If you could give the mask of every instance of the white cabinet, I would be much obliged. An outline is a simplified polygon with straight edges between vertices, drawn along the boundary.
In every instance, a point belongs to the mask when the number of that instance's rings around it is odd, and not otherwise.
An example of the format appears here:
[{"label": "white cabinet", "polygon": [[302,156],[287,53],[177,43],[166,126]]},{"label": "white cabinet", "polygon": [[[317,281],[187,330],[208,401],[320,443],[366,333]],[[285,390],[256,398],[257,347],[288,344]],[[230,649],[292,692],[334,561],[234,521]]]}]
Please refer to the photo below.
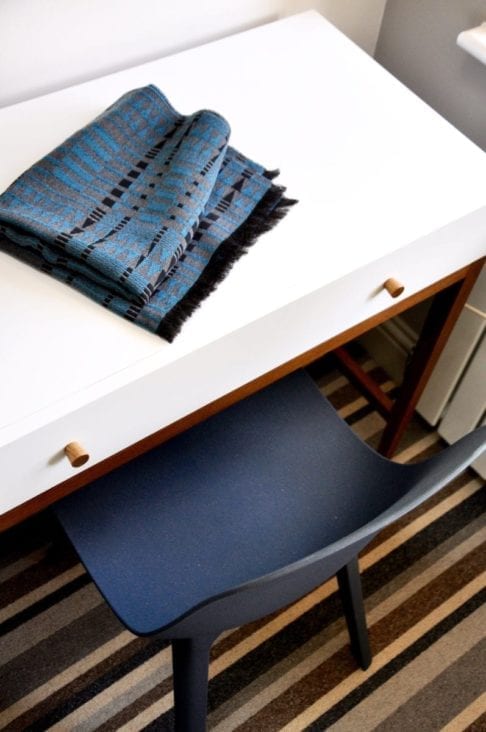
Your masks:
[{"label": "white cabinet", "polygon": [[[439,423],[438,432],[450,444],[483,422],[486,408],[486,269],[483,270],[479,278],[439,360],[417,408],[420,414],[431,424]],[[486,478],[486,459],[482,458],[474,466],[482,476]]]}]

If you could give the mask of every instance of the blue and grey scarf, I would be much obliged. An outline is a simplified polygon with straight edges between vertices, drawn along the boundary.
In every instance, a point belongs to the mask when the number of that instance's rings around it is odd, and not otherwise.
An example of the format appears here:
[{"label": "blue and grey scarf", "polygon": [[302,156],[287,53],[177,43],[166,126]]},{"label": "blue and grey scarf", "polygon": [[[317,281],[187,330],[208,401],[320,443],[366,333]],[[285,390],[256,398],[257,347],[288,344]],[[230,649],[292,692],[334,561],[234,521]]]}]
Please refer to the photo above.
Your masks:
[{"label": "blue and grey scarf", "polygon": [[0,196],[0,247],[78,289],[111,310],[172,342],[183,322],[223,278],[234,261],[240,257],[254,240],[283,216],[292,201],[284,197],[284,189],[272,183],[273,174],[229,146],[230,125],[215,112],[204,110],[185,117],[176,112],[161,92],[153,85],[128,92],[86,127],[77,132],[23,174]]}]

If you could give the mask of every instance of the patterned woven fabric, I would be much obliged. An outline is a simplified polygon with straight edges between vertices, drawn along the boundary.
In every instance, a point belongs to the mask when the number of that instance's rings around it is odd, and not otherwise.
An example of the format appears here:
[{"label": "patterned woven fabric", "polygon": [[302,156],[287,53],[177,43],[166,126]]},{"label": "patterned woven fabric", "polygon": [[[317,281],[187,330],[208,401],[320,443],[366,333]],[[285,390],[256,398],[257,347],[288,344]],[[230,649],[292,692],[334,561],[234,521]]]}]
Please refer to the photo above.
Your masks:
[{"label": "patterned woven fabric", "polygon": [[259,235],[280,219],[293,201],[284,197],[284,189],[271,183],[274,175],[229,146],[229,123],[215,112],[204,110],[189,116],[180,115],[154,85],[128,92],[103,113],[24,173],[0,197],[0,247],[75,287],[109,309],[171,341],[192,311],[225,275],[231,265]]}]

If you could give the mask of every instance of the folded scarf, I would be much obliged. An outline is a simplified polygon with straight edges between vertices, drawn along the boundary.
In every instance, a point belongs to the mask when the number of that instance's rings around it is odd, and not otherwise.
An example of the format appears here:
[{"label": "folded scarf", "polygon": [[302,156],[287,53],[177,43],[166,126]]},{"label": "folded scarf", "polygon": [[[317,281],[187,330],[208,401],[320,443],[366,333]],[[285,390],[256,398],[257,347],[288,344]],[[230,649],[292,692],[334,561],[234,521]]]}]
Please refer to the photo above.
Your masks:
[{"label": "folded scarf", "polygon": [[271,183],[277,172],[269,172],[228,145],[230,129],[226,119],[207,109],[185,117],[177,112],[154,85],[128,92],[94,120],[26,171],[0,197],[0,247],[76,288],[114,312],[172,342],[182,324],[260,234],[273,226],[294,202],[284,197],[284,188]]}]

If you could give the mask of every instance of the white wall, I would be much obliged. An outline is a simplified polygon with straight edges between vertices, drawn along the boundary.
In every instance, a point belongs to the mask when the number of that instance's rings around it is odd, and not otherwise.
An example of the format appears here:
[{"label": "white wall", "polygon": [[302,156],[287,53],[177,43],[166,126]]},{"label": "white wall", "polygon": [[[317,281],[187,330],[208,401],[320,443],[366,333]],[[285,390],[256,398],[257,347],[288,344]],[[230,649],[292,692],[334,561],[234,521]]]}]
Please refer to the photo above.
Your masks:
[{"label": "white wall", "polygon": [[[65,0],[0,0],[0,106],[4,106],[113,71],[130,66],[314,7],[371,54],[374,50],[386,0],[206,0],[202,2],[194,0]],[[298,53],[298,49],[290,49],[289,53]]]}]

